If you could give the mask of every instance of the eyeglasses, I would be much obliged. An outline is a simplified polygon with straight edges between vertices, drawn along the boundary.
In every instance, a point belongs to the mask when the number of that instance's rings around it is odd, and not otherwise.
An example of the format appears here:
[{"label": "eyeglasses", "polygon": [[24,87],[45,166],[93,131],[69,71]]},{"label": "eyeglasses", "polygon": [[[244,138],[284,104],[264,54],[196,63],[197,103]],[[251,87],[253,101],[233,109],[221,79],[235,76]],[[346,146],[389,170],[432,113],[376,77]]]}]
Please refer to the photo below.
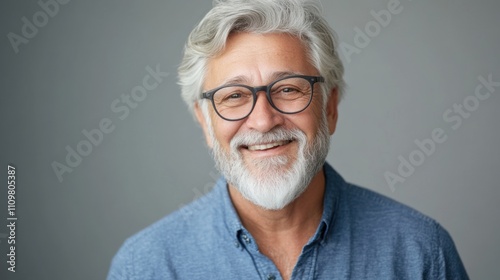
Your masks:
[{"label": "eyeglasses", "polygon": [[274,81],[266,86],[251,87],[246,85],[239,84],[225,85],[206,92],[202,93],[202,98],[211,100],[213,106],[218,115],[223,119],[229,121],[237,121],[245,118],[249,116],[255,107],[258,92],[265,91],[267,99],[271,106],[278,111],[284,114],[296,114],[306,109],[312,101],[314,84],[318,82],[324,82],[324,78],[319,76],[292,75],[284,77]]}]

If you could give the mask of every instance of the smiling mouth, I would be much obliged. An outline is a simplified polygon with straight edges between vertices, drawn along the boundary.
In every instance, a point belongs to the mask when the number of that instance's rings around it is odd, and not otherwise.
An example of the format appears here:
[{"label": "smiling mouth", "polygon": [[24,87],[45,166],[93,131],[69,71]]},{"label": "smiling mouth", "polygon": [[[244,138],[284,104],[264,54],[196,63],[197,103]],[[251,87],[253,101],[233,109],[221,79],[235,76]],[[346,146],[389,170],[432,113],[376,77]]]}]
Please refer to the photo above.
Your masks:
[{"label": "smiling mouth", "polygon": [[285,145],[293,141],[291,140],[284,140],[282,141],[278,141],[264,144],[260,144],[244,146],[244,148],[245,148],[251,151],[261,151],[270,149]]}]

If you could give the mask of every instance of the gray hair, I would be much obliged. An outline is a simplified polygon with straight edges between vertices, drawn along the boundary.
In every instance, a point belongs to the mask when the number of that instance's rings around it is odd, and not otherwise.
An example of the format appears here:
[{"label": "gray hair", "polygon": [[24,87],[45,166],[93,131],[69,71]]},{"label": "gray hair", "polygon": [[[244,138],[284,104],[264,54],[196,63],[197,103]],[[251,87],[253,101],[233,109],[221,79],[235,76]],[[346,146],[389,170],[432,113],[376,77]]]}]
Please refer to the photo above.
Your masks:
[{"label": "gray hair", "polygon": [[184,57],[178,70],[182,96],[192,112],[195,102],[200,101],[200,95],[203,89],[207,61],[221,52],[224,48],[229,34],[233,32],[245,32],[261,34],[272,33],[288,33],[300,39],[306,47],[310,61],[325,79],[325,83],[322,84],[323,99],[326,104],[327,95],[332,88],[336,87],[339,95],[343,95],[345,83],[343,79],[344,68],[337,52],[336,34],[321,15],[320,7],[316,1],[303,0],[214,0],[212,8],[190,34],[184,49]]}]

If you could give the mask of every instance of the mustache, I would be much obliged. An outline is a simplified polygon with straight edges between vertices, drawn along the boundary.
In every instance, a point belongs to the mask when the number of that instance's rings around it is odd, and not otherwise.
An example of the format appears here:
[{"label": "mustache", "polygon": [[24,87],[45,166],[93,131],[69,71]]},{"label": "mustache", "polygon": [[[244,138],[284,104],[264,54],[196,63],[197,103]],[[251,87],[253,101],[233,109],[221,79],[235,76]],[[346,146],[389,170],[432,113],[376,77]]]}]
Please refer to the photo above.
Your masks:
[{"label": "mustache", "polygon": [[264,144],[280,141],[292,141],[298,139],[303,139],[305,135],[301,130],[297,129],[286,129],[282,127],[277,127],[266,133],[262,133],[254,130],[243,132],[236,134],[230,142],[230,146],[231,150],[235,150],[241,146],[246,146]]}]

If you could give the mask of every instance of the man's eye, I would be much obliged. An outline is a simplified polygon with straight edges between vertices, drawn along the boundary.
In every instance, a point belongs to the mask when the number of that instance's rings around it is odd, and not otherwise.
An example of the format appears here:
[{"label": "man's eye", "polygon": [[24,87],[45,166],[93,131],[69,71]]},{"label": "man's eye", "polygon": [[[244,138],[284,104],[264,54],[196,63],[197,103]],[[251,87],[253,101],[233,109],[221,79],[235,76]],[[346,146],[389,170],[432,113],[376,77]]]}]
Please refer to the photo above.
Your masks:
[{"label": "man's eye", "polygon": [[296,92],[297,90],[296,88],[288,87],[287,88],[283,88],[281,91],[285,93],[289,93]]},{"label": "man's eye", "polygon": [[234,94],[230,94],[227,98],[228,99],[235,99],[240,98],[242,97],[241,93],[232,93]]},{"label": "man's eye", "polygon": [[277,88],[276,94],[284,95],[297,94],[301,92],[297,87],[282,87],[278,89]]},{"label": "man's eye", "polygon": [[225,95],[221,101],[224,102],[240,102],[244,100],[248,96],[241,92],[232,92],[234,93],[229,93]]}]

